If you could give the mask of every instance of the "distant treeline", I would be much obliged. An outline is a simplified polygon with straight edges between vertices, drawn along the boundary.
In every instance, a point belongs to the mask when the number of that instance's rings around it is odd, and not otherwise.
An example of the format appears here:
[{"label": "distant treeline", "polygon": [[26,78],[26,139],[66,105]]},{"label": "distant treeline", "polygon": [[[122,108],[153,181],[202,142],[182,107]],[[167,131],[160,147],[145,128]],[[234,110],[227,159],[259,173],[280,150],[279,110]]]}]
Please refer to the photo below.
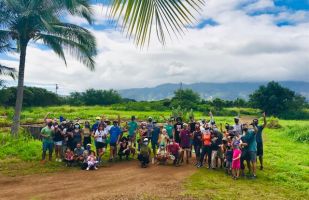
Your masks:
[{"label": "distant treeline", "polygon": [[[29,87],[25,87],[23,105],[27,107],[38,106],[69,105],[79,106],[80,105],[100,105],[104,106],[108,105],[112,105],[113,109],[118,110],[146,111],[155,110],[161,111],[168,110],[179,107],[183,109],[190,110],[199,111],[207,113],[211,110],[216,113],[222,115],[232,115],[237,114],[234,110],[232,114],[228,108],[234,107],[243,108],[257,108],[268,113],[268,114],[285,118],[300,119],[309,119],[308,104],[304,97],[282,86],[275,82],[269,82],[266,86],[262,86],[252,94],[250,96],[248,101],[238,98],[232,101],[216,98],[212,100],[206,100],[201,98],[199,94],[190,89],[181,89],[174,91],[174,98],[155,101],[146,101],[136,102],[135,100],[122,98],[116,90],[101,90],[89,89],[84,92],[74,92],[67,96],[60,96],[43,88]],[[14,106],[16,98],[16,87],[10,87],[0,89],[0,104],[3,106]]]}]

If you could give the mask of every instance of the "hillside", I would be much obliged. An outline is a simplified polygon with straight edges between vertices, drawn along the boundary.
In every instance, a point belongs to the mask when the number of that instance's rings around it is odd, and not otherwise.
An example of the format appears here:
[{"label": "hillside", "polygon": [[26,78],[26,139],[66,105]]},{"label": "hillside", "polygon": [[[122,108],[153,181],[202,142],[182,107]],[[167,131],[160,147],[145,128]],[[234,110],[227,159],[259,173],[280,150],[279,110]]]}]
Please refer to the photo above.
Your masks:
[{"label": "hillside", "polygon": [[[238,98],[242,98],[247,99],[249,95],[254,91],[261,85],[267,84],[265,82],[232,82],[228,83],[200,83],[186,84],[182,84],[182,88],[189,88],[199,93],[203,99],[210,99],[218,97],[227,100],[232,100]],[[120,94],[125,98],[136,99],[134,100],[143,101],[158,100],[172,97],[175,90],[180,89],[180,84],[173,84],[169,83],[160,85],[150,88],[138,88],[119,90]],[[304,95],[309,101],[309,82],[283,81],[279,83],[283,86],[295,91],[300,94]]]}]

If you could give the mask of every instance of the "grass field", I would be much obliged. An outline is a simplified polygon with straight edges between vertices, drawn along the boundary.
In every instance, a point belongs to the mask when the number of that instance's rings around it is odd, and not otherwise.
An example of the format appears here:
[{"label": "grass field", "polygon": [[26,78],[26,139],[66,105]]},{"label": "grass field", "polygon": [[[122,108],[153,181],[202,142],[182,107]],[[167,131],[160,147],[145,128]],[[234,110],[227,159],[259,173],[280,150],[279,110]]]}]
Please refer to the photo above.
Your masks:
[{"label": "grass field", "polygon": [[[183,186],[184,189],[182,195],[202,199],[309,199],[309,129],[309,121],[283,120],[278,120],[282,127],[278,129],[270,129],[268,128],[264,130],[264,154],[265,170],[257,172],[258,179],[254,180],[242,179],[234,181],[220,170],[215,171],[204,168],[197,170],[197,172],[187,179]],[[25,136],[21,136],[18,140],[13,139],[6,133],[2,131],[0,135],[0,172],[7,176],[17,176],[31,174],[51,173],[69,170],[62,164],[52,162],[45,165],[37,164],[41,156],[41,142]],[[36,108],[26,109],[23,113],[23,120],[31,122],[41,122],[44,116],[47,112],[51,112],[51,117],[57,117],[65,112],[64,116],[70,119],[78,117],[85,119],[92,119],[99,115],[103,114],[110,119],[116,119],[118,114],[124,119],[129,119],[131,115],[135,115],[140,119],[144,119],[151,115],[155,118],[160,118],[160,115],[169,116],[171,112],[158,112],[154,111],[148,112],[114,111],[109,108],[99,107],[49,107],[47,108]],[[232,123],[233,117],[225,116],[227,117],[215,117],[217,123]],[[0,115],[5,115],[9,116],[11,111],[7,109],[2,109]],[[201,113],[194,113],[197,119],[206,117]]]}]

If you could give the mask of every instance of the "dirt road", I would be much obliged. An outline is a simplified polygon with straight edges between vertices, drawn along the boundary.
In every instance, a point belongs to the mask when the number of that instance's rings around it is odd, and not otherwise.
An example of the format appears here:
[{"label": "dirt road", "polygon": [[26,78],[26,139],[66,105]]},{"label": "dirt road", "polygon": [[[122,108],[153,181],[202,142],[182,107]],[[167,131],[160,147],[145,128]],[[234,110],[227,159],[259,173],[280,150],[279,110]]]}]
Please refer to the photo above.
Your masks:
[{"label": "dirt road", "polygon": [[112,199],[191,199],[188,197],[180,196],[182,182],[196,170],[193,165],[184,165],[177,168],[170,166],[161,166],[151,165],[147,169],[140,168],[137,161],[116,163],[109,167],[103,167],[96,171],[74,171],[37,175],[33,175],[17,177],[7,177],[0,175],[0,199],[16,199],[20,200],[25,199],[105,199],[103,200]]}]

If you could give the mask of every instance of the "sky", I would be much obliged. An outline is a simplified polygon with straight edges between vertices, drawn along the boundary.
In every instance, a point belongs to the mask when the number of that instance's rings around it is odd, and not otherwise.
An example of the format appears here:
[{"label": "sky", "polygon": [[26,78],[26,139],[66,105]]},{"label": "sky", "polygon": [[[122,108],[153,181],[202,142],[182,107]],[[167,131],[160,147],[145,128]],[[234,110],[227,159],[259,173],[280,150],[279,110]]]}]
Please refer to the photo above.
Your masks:
[{"label": "sky", "polygon": [[[105,6],[97,3],[93,5],[96,21],[93,26],[88,26],[84,20],[77,17],[66,16],[67,21],[89,28],[96,37],[98,45],[98,54],[96,58],[96,70],[92,72],[66,53],[68,65],[66,67],[62,60],[50,50],[39,44],[31,43],[28,50],[25,74],[25,85],[44,87],[50,90],[55,91],[55,84],[59,85],[59,94],[67,94],[73,91],[83,91],[90,88],[101,89],[118,89],[150,87],[165,83],[224,82],[268,81],[272,80],[281,81],[287,80],[302,81],[308,81],[309,73],[309,0],[207,0],[200,15],[196,15],[196,22],[194,26],[189,26],[182,37],[174,37],[163,47],[153,36],[150,46],[141,50],[130,40],[107,20]],[[1,63],[18,68],[18,55],[14,54],[0,55]],[[9,81],[8,84],[17,84]]]}]

